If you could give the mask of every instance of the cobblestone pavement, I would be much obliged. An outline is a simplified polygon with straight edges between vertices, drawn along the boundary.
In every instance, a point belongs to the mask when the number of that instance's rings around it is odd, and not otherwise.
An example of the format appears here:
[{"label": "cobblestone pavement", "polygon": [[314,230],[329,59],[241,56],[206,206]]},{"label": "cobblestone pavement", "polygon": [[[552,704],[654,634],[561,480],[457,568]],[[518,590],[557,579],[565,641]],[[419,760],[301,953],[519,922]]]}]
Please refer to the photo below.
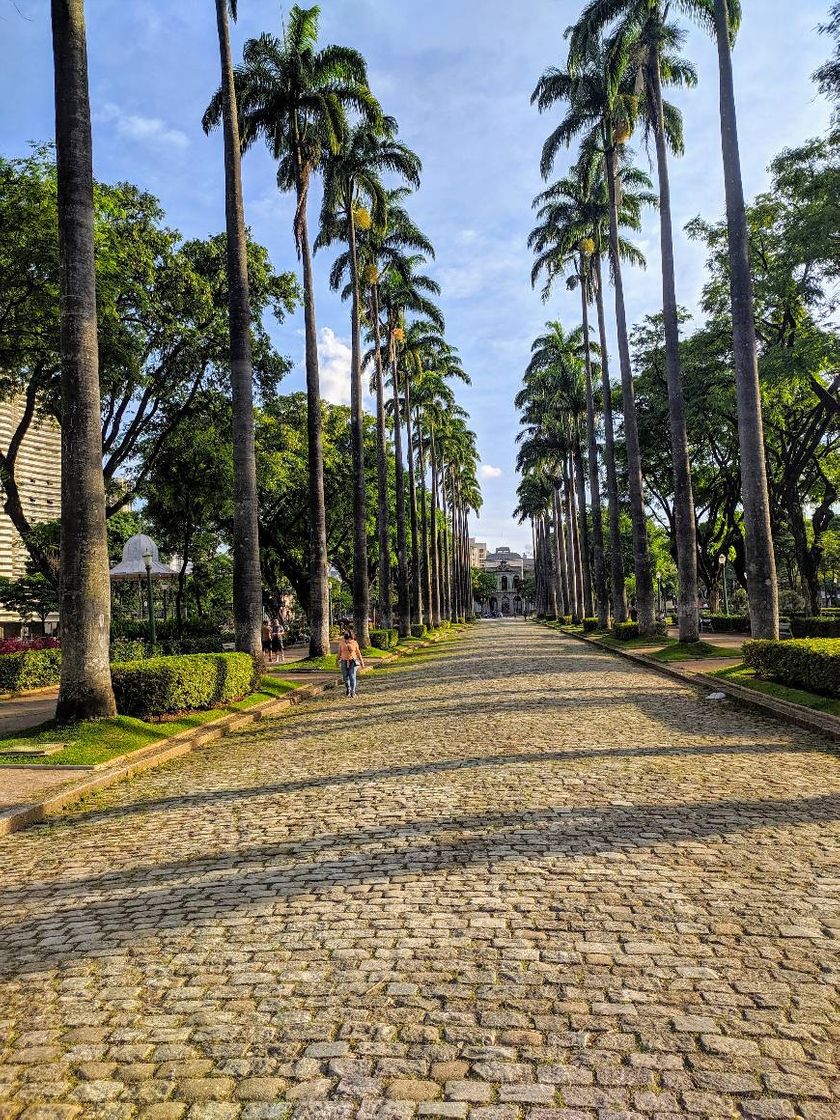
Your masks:
[{"label": "cobblestone pavement", "polygon": [[533,625],[482,623],[457,642],[367,679],[357,701],[326,698],[111,790],[55,822],[2,841],[0,893],[0,1117],[189,1120],[405,1120],[435,1116],[479,1120],[673,1120],[677,1117],[832,1120],[840,1118],[840,761],[828,744]]}]

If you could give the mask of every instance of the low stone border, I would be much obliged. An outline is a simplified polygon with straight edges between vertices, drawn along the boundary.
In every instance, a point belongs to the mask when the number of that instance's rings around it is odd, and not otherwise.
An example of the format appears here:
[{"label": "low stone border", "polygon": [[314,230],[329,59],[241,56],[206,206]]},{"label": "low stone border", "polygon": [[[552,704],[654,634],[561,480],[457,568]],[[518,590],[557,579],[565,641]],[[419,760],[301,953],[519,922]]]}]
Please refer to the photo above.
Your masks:
[{"label": "low stone border", "polygon": [[582,641],[609,654],[615,654],[639,665],[706,691],[719,691],[744,705],[763,713],[812,731],[817,731],[840,743],[840,718],[812,710],[799,705],[760,693],[732,682],[678,668],[673,664],[652,661],[639,653],[604,645],[597,640],[584,635],[565,631],[554,631],[570,638]]},{"label": "low stone border", "polygon": [[26,803],[0,812],[0,837],[13,833],[40,821],[91,793],[118,783],[136,774],[159,766],[291,706],[335,688],[335,684],[331,682],[314,685],[303,685],[285,696],[263,702],[250,709],[230,713],[203,725],[157,741],[128,754],[85,768],[85,776],[65,783],[44,794],[40,800]]}]

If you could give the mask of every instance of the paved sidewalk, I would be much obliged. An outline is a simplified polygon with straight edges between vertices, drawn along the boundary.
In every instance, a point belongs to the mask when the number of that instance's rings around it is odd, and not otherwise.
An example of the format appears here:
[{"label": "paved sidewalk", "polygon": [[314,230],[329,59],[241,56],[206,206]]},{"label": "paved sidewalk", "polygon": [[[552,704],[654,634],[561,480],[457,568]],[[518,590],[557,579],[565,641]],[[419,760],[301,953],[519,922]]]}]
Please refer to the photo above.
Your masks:
[{"label": "paved sidewalk", "polygon": [[711,702],[676,681],[551,631],[514,621],[471,628],[465,638],[364,678],[358,700],[326,697],[116,788],[48,825],[0,842],[4,871],[0,893],[0,1117],[171,1120],[413,1120],[428,1117],[511,1120],[837,1119],[840,1114],[840,758],[827,742],[724,702]]}]

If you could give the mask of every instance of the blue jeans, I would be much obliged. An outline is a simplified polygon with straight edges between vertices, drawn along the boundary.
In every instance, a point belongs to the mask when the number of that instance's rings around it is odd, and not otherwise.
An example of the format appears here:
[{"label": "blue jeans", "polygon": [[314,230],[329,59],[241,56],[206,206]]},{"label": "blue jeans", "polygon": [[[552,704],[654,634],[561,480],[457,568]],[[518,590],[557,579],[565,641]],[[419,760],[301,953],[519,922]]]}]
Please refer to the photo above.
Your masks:
[{"label": "blue jeans", "polygon": [[347,695],[354,696],[356,693],[357,667],[355,660],[349,661],[341,659],[340,664],[342,678],[347,690]]}]

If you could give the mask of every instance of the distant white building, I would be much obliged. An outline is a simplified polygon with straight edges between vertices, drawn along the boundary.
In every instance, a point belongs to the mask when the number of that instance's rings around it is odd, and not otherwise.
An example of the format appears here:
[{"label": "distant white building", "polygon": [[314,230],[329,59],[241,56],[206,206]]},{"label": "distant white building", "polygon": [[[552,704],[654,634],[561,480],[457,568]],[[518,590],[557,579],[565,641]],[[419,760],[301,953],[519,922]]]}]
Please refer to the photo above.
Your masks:
[{"label": "distant white building", "polygon": [[476,556],[472,565],[494,575],[496,580],[496,590],[484,604],[475,604],[475,614],[494,614],[499,613],[504,616],[518,616],[531,611],[532,605],[524,595],[526,577],[534,573],[534,560],[525,555],[514,552],[508,547],[500,546],[493,552],[487,552],[487,545],[470,539],[471,557]]}]

